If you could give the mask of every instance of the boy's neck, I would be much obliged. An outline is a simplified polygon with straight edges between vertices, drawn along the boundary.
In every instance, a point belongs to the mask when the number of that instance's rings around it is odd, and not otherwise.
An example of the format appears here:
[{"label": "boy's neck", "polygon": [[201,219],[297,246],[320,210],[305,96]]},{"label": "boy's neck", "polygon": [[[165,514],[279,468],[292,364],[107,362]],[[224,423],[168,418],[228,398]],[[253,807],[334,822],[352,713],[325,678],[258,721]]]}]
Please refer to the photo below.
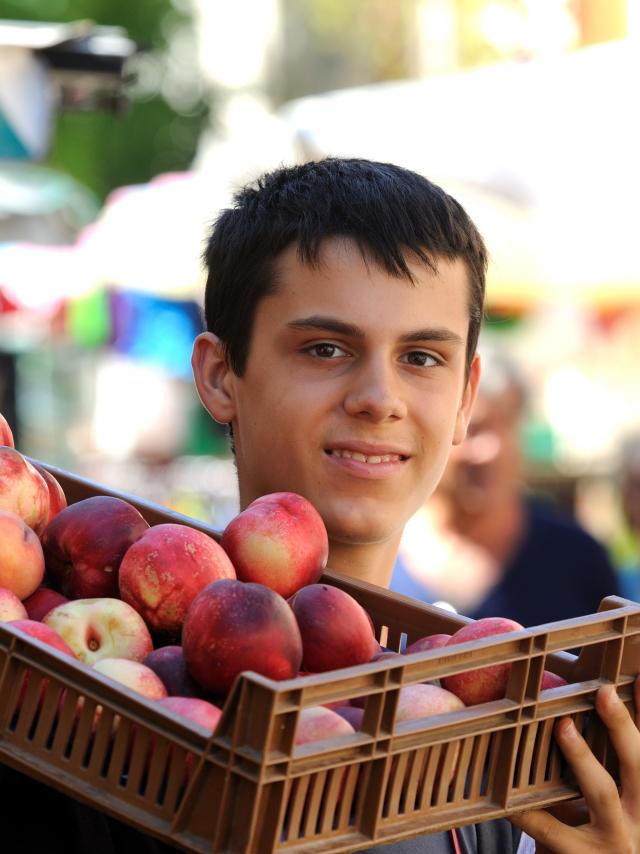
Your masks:
[{"label": "boy's neck", "polygon": [[398,537],[384,543],[366,544],[352,544],[330,541],[329,557],[327,567],[333,571],[386,588],[389,586],[399,546],[400,534]]}]

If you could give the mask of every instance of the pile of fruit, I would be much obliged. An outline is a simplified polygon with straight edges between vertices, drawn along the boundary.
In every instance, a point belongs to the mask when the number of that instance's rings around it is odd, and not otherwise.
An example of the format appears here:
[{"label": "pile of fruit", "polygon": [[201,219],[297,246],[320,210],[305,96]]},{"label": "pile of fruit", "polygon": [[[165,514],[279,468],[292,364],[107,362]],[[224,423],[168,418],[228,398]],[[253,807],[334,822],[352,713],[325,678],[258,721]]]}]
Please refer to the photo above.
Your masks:
[{"label": "pile of fruit", "polygon": [[[68,505],[62,487],[46,469],[33,464],[15,449],[11,430],[0,414],[0,620],[73,657],[106,676],[213,731],[233,682],[242,671],[253,671],[278,681],[469,641],[523,628],[516,622],[500,617],[469,623],[452,635],[431,635],[398,652],[383,649],[375,638],[372,620],[360,604],[345,591],[320,581],[328,556],[328,537],[321,517],[307,500],[293,493],[276,493],[258,498],[228,524],[220,541],[181,523],[150,526],[136,508],[120,498],[99,495]],[[503,664],[474,669],[433,682],[401,688],[395,721],[423,718],[504,697],[511,665]],[[298,744],[354,732],[362,725],[363,698],[339,705],[305,708],[300,714],[296,738]],[[560,676],[545,672],[542,689],[565,683]]]}]

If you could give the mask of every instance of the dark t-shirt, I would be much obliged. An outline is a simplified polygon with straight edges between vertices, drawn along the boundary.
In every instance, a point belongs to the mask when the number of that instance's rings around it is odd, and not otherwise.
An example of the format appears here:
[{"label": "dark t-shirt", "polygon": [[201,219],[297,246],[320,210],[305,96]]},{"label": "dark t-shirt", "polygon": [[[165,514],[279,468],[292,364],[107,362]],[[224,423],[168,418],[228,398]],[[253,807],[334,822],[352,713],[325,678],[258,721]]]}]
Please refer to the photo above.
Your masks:
[{"label": "dark t-shirt", "polygon": [[[468,616],[475,619],[498,616],[508,617],[527,627],[594,613],[603,597],[620,594],[617,577],[603,546],[567,515],[561,513],[556,508],[538,500],[527,501],[527,522],[525,536],[518,550],[509,562],[500,581]],[[400,557],[395,566],[390,587],[395,591],[423,601],[431,602],[441,598],[436,591],[431,590],[410,574]]]},{"label": "dark t-shirt", "polygon": [[[111,818],[19,773],[0,764],[0,800],[2,821],[1,848],[2,854],[178,854],[178,850]],[[516,854],[521,832],[504,819],[460,828],[457,833],[462,854]],[[367,854],[453,854],[451,833],[437,833],[413,839],[367,849]]]}]

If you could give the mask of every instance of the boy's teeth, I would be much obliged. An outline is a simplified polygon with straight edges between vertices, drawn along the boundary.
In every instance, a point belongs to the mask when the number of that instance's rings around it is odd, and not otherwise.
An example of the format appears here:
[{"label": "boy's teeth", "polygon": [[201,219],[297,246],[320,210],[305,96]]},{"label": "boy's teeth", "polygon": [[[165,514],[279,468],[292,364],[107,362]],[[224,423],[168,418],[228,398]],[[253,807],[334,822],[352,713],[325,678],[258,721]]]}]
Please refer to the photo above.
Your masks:
[{"label": "boy's teeth", "polygon": [[354,460],[371,464],[376,464],[400,460],[400,456],[395,454],[381,455],[374,455],[368,456],[359,452],[354,452],[347,450],[339,450],[335,449],[331,453],[340,457]]}]

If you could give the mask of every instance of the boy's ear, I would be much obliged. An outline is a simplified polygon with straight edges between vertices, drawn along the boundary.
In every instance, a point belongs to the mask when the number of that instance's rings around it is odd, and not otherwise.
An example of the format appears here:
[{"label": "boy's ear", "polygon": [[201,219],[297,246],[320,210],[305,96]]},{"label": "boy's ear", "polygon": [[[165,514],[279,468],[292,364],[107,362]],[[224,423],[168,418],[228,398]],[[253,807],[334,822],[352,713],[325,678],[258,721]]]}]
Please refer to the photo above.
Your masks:
[{"label": "boy's ear", "polygon": [[191,361],[197,391],[201,401],[214,420],[222,424],[229,424],[235,416],[235,407],[233,393],[233,382],[234,374],[228,364],[222,343],[217,336],[209,332],[204,332],[197,336],[194,343]]},{"label": "boy's ear", "polygon": [[477,353],[474,357],[469,370],[469,374],[460,405],[457,413],[452,445],[458,445],[463,441],[466,435],[471,413],[477,394],[481,370],[480,356]]}]

